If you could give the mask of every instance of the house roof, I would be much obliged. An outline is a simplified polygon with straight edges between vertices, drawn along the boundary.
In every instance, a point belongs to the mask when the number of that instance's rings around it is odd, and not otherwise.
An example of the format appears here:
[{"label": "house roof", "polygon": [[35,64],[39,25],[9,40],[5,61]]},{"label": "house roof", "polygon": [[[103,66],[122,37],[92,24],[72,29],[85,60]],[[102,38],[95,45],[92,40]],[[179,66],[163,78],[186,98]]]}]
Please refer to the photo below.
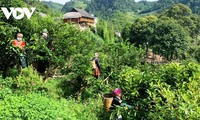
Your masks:
[{"label": "house roof", "polygon": [[63,15],[65,16],[62,17],[67,18],[79,18],[83,16],[79,13],[77,12],[69,12]]},{"label": "house roof", "polygon": [[62,17],[67,18],[74,18],[85,17],[94,19],[94,16],[93,16],[84,10],[83,9],[73,8],[71,11],[63,15],[65,16]]}]

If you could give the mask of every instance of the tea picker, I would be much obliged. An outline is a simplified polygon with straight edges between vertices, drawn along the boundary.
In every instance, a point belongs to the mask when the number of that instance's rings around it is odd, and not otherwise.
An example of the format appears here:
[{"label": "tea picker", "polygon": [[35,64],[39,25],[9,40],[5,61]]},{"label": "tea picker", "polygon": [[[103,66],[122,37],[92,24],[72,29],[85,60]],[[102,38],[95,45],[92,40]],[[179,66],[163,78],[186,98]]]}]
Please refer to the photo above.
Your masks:
[{"label": "tea picker", "polygon": [[25,53],[25,49],[23,49],[27,46],[26,45],[25,41],[22,41],[23,37],[23,34],[22,33],[18,33],[17,35],[17,39],[16,39],[12,41],[13,46],[20,49],[19,58],[19,63],[17,65],[18,70],[19,74],[21,71],[21,67],[24,68],[28,67],[27,61]]}]

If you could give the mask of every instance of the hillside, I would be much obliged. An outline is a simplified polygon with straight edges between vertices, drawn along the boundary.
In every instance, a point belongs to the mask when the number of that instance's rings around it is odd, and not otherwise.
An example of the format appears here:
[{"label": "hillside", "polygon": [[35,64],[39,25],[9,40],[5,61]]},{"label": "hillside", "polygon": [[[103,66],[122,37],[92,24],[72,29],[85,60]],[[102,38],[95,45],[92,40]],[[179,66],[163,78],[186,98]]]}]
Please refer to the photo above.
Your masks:
[{"label": "hillside", "polygon": [[153,3],[153,6],[149,9],[147,9],[140,12],[142,13],[146,13],[158,10],[162,11],[166,9],[175,4],[181,3],[188,6],[192,11],[194,13],[200,15],[200,1],[198,0],[158,0],[157,3],[156,1],[154,5]]},{"label": "hillside", "polygon": [[62,11],[61,10],[63,7],[63,5],[55,2],[49,1],[42,1],[43,3],[49,6],[49,7],[58,11]]},{"label": "hillside", "polygon": [[60,14],[61,13],[59,9],[61,9],[63,5],[57,3],[51,2],[42,1],[40,2],[41,1],[26,0],[23,2],[28,6],[34,6],[38,9],[35,10],[39,13],[44,13],[42,14],[46,15],[44,14],[54,16],[59,16]]},{"label": "hillside", "polygon": [[90,3],[89,1],[85,0],[75,0],[77,1],[72,1],[66,2],[61,11],[64,12],[68,12],[69,11],[74,7],[81,9],[86,9],[87,7]]},{"label": "hillside", "polygon": [[77,0],[75,1],[70,1],[66,3],[62,9],[62,12],[66,12],[70,10],[74,7],[78,8],[85,9],[90,12],[95,14],[97,16],[104,18],[110,16],[115,12],[113,11],[129,12],[134,11],[134,7],[131,6],[134,6],[135,2],[132,0],[127,0],[123,2],[120,0],[90,0],[92,1],[84,0]]},{"label": "hillside", "polygon": [[130,12],[132,12],[140,14],[144,14],[156,11],[157,12],[161,12],[166,9],[175,4],[181,3],[186,5],[194,12],[192,13],[199,14],[200,16],[200,1],[188,0],[159,0],[155,2],[151,2],[145,1],[135,2],[132,0],[124,0],[126,1],[118,0],[89,0],[75,0],[77,1],[73,1],[65,2],[67,3],[63,6],[62,11],[65,12],[69,11],[73,7],[82,8],[80,9],[85,9],[90,12],[102,18],[108,19],[117,11],[119,11],[123,13]]}]

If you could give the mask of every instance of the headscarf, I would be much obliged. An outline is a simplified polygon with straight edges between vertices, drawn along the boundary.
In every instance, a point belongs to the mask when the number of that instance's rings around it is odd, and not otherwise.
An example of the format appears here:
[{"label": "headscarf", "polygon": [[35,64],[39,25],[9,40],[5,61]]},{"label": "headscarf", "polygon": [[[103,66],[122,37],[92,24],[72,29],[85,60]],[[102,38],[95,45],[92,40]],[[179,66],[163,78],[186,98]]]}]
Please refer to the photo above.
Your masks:
[{"label": "headscarf", "polygon": [[116,88],[113,92],[115,96],[119,96],[121,93],[121,89],[120,88]]}]

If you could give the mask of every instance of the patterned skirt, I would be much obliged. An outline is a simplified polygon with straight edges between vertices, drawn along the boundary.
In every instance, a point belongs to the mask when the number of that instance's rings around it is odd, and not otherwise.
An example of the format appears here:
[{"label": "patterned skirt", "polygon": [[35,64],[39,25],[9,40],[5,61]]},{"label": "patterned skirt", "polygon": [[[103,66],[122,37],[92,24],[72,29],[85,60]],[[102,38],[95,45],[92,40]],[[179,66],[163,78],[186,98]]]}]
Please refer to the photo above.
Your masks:
[{"label": "patterned skirt", "polygon": [[94,76],[99,76],[100,74],[100,70],[98,68],[94,68]]}]

